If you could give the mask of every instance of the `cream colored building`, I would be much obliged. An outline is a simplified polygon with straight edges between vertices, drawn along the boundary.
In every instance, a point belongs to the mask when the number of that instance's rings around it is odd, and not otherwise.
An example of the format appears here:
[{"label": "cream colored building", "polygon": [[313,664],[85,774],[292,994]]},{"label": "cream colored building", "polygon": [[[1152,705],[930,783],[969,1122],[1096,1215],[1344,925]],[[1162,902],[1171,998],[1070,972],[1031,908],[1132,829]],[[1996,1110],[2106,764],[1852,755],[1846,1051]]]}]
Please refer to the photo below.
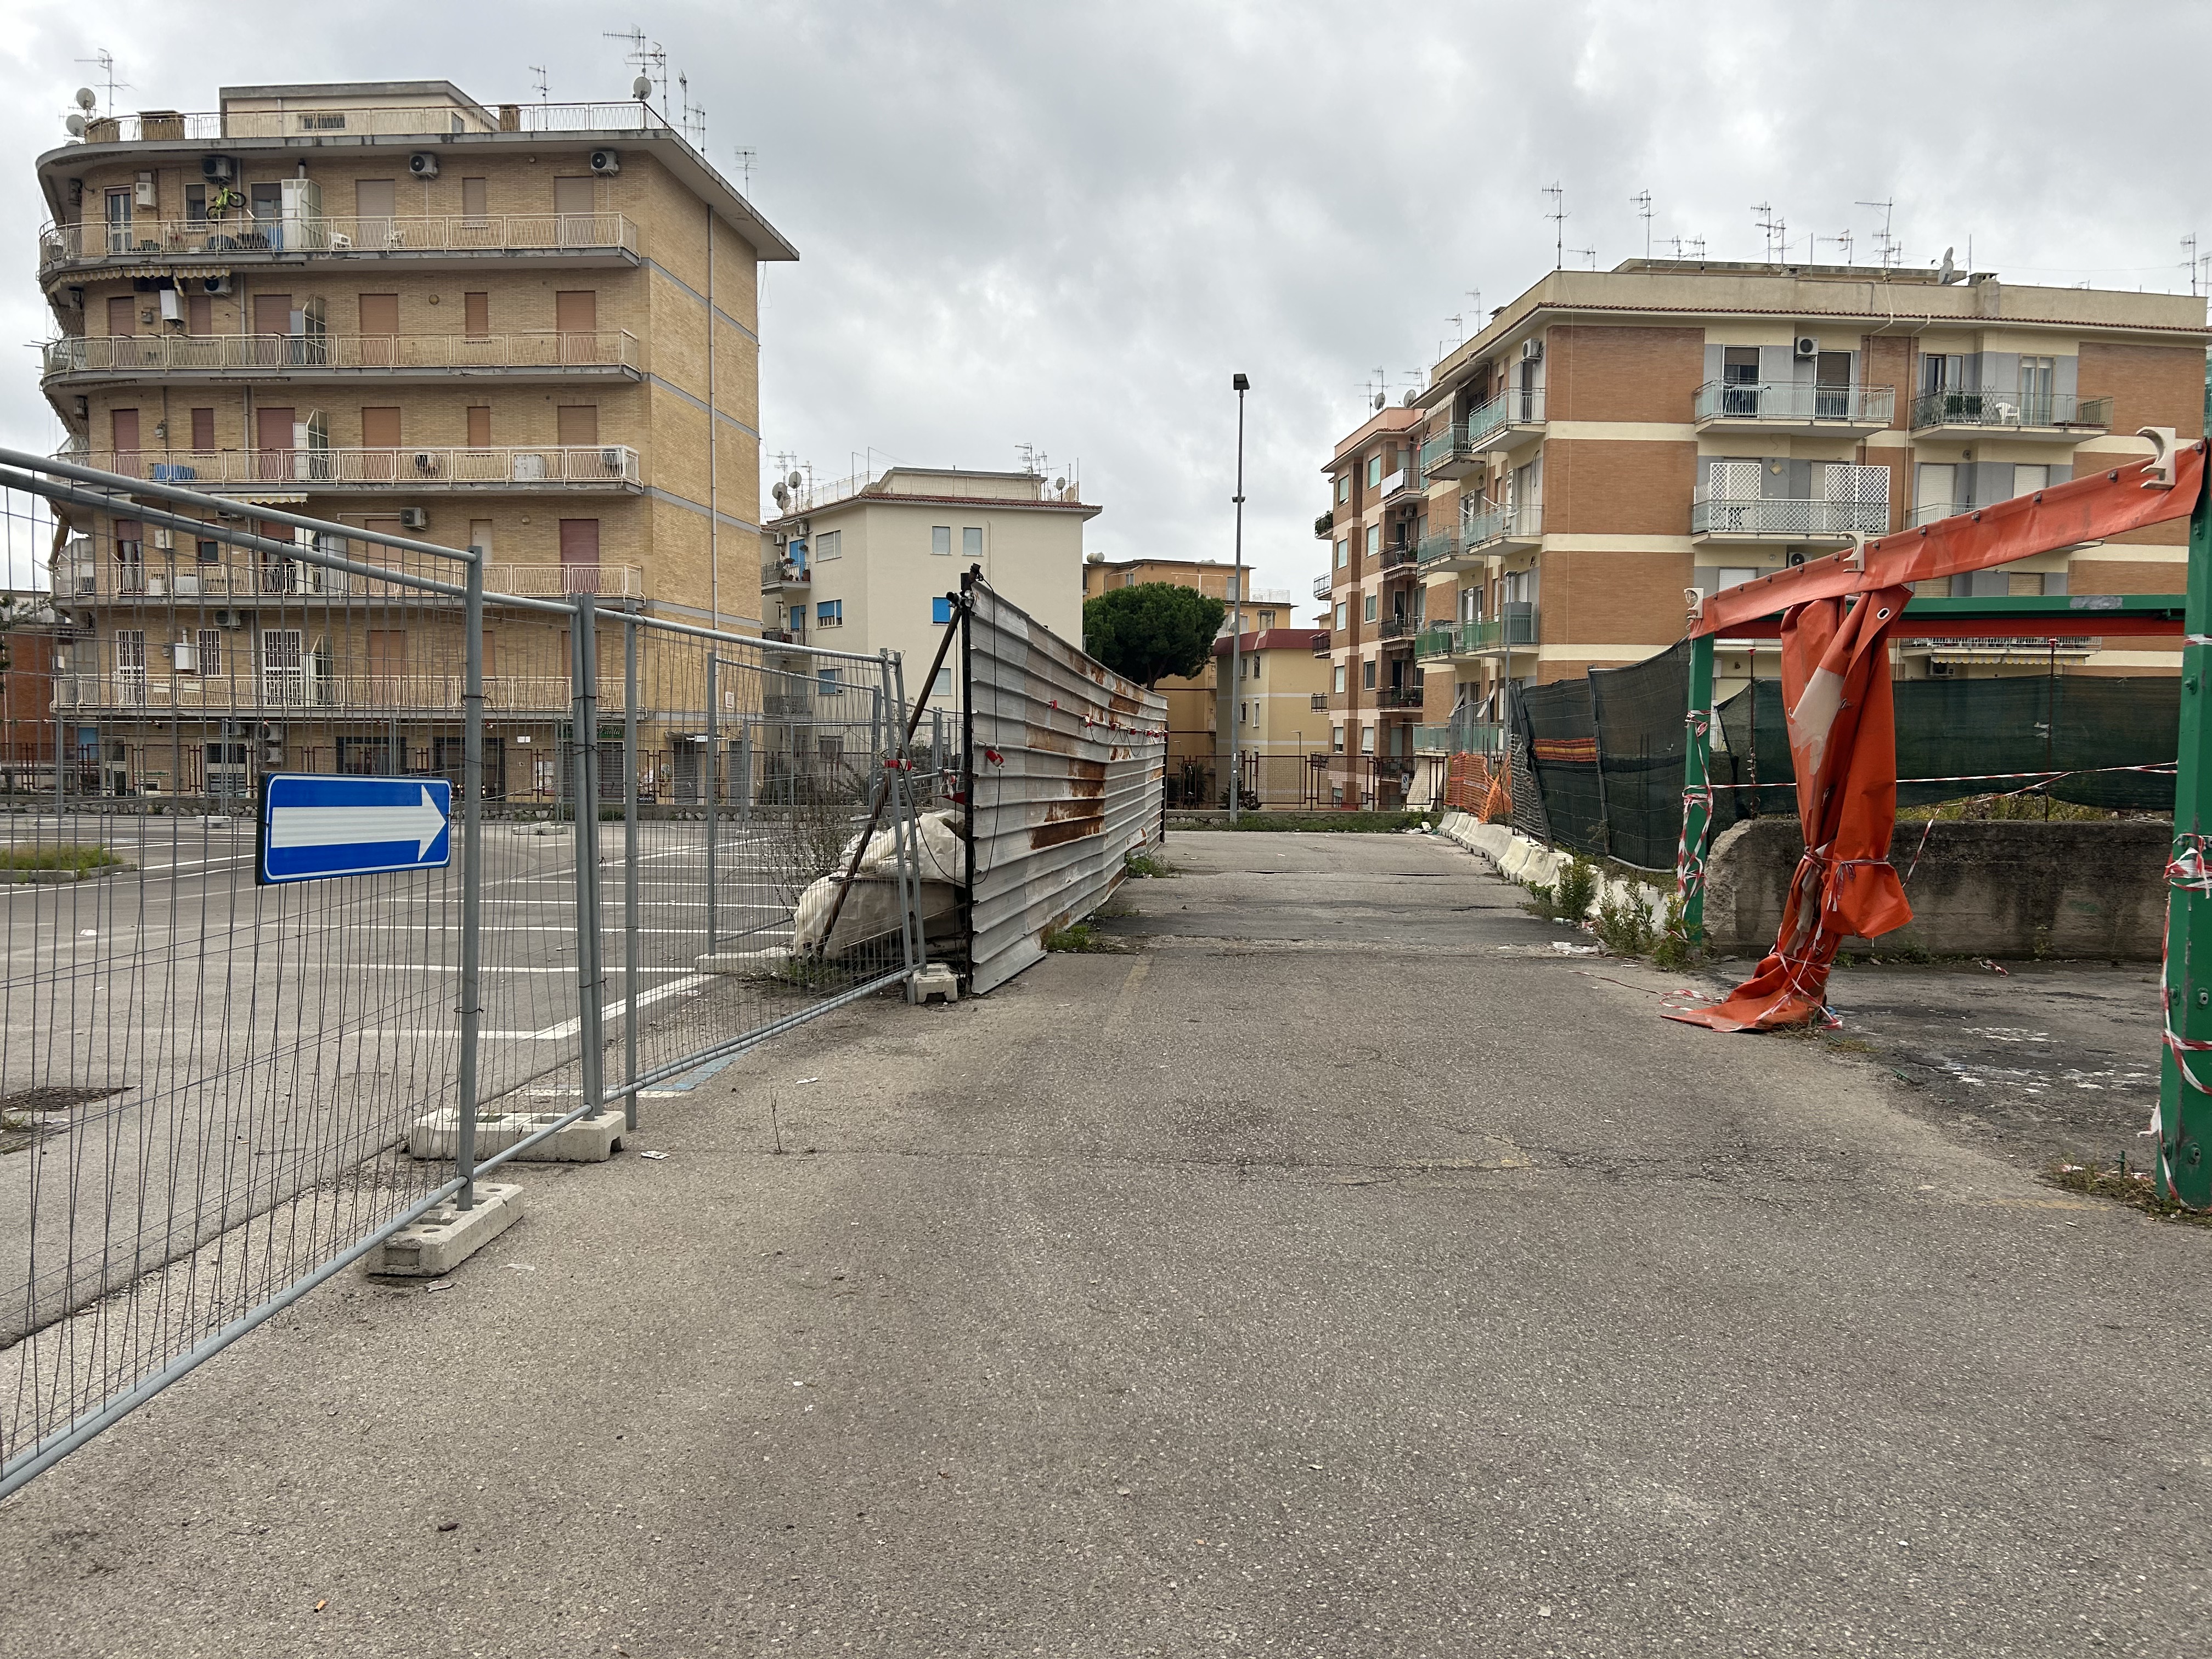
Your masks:
[{"label": "cream colored building", "polygon": [[[35,165],[52,222],[41,231],[37,278],[59,333],[45,349],[43,388],[71,434],[66,453],[93,466],[223,495],[246,511],[256,502],[489,554],[489,586],[527,596],[590,592],[688,621],[750,629],[760,625],[757,268],[798,255],[683,136],[646,104],[482,104],[446,81],[224,88],[216,110],[100,116]],[[355,706],[422,726],[405,764],[445,770],[429,727],[454,715],[458,620],[423,616],[342,631],[302,610],[301,595],[331,596],[311,567],[240,559],[217,542],[154,532],[124,514],[76,514],[55,565],[56,588],[79,625],[62,684],[80,738],[131,792],[216,786],[171,721],[290,702],[335,720]],[[491,634],[489,767],[501,776],[507,738],[562,712],[562,663],[523,662],[495,614]],[[287,739],[263,732],[247,769],[283,757]],[[233,771],[229,745],[209,744],[206,763]]]},{"label": "cream colored building", "polygon": [[[813,489],[782,487],[787,509],[767,525],[762,586],[773,633],[792,641],[870,656],[885,648],[904,654],[907,696],[916,697],[950,617],[944,599],[958,591],[962,572],[977,566],[995,591],[1062,638],[1080,644],[1083,596],[1083,526],[1103,509],[1079,501],[1078,487],[1032,474],[901,466]],[[957,665],[948,661],[932,705],[951,708]]]},{"label": "cream colored building", "polygon": [[1239,636],[1235,678],[1231,671],[1231,639],[1224,635],[1212,647],[1217,673],[1217,728],[1222,735],[1219,758],[1224,776],[1228,759],[1226,738],[1232,713],[1239,719],[1238,748],[1248,788],[1258,793],[1263,805],[1322,804],[1328,797],[1327,766],[1333,720],[1330,690],[1333,670],[1329,632],[1322,627],[1270,626]]}]

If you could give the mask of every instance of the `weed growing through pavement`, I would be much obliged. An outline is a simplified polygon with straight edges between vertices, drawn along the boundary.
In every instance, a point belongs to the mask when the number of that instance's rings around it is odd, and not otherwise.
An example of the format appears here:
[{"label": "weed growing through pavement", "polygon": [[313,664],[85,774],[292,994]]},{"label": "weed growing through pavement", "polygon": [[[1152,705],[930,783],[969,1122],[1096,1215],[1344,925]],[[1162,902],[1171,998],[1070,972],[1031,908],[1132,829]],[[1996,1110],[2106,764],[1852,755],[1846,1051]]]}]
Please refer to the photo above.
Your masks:
[{"label": "weed growing through pavement", "polygon": [[1131,855],[1126,860],[1125,871],[1129,877],[1139,878],[1164,878],[1170,877],[1175,873],[1166,860],[1148,854],[1139,854]]},{"label": "weed growing through pavement", "polygon": [[2199,1227],[2212,1227],[2212,1212],[2193,1210],[2160,1192],[2149,1174],[2128,1169],[2124,1158],[2110,1168],[2061,1162],[2045,1170],[2040,1177],[2047,1183],[2067,1191],[2117,1200],[2160,1219]]},{"label": "weed growing through pavement", "polygon": [[1046,951],[1077,953],[1111,953],[1121,948],[1109,936],[1097,933],[1087,923],[1079,922],[1066,927],[1046,930],[1042,941]]}]

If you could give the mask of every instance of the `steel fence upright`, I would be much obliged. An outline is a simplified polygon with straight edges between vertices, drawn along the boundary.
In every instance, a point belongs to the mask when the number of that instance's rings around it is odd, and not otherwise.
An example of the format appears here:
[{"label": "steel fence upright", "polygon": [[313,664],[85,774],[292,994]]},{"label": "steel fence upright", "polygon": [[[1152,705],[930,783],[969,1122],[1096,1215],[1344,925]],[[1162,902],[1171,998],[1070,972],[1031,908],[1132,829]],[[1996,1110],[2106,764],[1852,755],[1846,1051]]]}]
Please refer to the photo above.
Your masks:
[{"label": "steel fence upright", "polygon": [[456,1147],[460,1209],[473,1208],[481,1016],[481,944],[483,716],[483,661],[484,572],[482,551],[474,550],[467,570],[464,618],[465,644],[461,902],[459,1045],[456,1098]]},{"label": "steel fence upright", "polygon": [[926,939],[923,933],[921,905],[920,824],[914,790],[908,706],[904,692],[902,658],[886,650],[883,654],[889,698],[882,726],[896,735],[895,745],[887,760],[898,798],[892,802],[895,830],[899,836],[898,869],[904,963],[910,975],[926,963]]},{"label": "steel fence upright", "polygon": [[714,647],[708,646],[705,665],[705,728],[701,787],[704,804],[706,910],[706,955],[716,953],[719,913],[717,797],[720,785],[719,743],[719,661]]},{"label": "steel fence upright", "polygon": [[625,772],[624,787],[624,1031],[625,1127],[635,1130],[638,1126],[640,952],[639,787],[640,763],[638,720],[639,692],[638,628],[635,611],[623,613],[624,677],[623,757]]},{"label": "steel fence upright", "polygon": [[580,1059],[586,1115],[596,1116],[604,1100],[600,1012],[604,983],[601,967],[598,872],[597,728],[595,599],[586,592],[576,597],[572,638],[575,763],[572,768],[576,807],[574,841]]}]

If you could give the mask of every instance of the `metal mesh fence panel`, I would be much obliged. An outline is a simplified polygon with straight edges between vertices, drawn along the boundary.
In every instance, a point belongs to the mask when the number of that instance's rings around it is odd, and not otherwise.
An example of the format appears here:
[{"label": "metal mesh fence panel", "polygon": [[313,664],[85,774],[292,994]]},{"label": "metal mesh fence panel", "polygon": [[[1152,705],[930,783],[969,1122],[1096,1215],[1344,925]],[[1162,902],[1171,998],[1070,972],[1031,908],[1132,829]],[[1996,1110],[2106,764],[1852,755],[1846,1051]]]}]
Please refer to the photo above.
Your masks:
[{"label": "metal mesh fence panel", "polygon": [[972,823],[969,923],[971,988],[979,994],[991,989],[1043,956],[1043,933],[1090,914],[1121,881],[1127,855],[1150,844],[1162,821],[1167,731],[1166,699],[1118,676],[1008,603],[973,572],[963,577],[965,634],[963,672],[970,737]]},{"label": "metal mesh fence panel", "polygon": [[1589,672],[1588,679],[1606,820],[1606,848],[1613,858],[1631,866],[1651,870],[1673,869],[1681,831],[1683,774],[1690,647],[1686,641],[1637,665]]},{"label": "metal mesh fence panel", "polygon": [[1541,811],[1553,843],[1601,854],[1607,848],[1602,788],[1588,681],[1578,678],[1524,690],[1514,700],[1517,720],[1526,737],[1529,768],[1540,796]]}]

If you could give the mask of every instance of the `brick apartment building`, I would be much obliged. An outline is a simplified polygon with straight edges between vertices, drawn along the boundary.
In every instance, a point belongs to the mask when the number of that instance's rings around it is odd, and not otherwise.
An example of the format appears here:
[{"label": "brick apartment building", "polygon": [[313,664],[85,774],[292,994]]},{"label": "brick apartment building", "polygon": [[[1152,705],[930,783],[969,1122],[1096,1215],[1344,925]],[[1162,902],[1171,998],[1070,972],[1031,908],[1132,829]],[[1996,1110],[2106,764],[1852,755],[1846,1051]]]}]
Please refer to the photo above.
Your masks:
[{"label": "brick apartment building", "polygon": [[[748,629],[760,623],[757,268],[798,254],[663,117],[643,103],[482,105],[446,81],[226,88],[215,111],[100,117],[35,165],[52,222],[41,231],[37,279],[60,332],[45,349],[43,388],[70,432],[69,457],[130,476],[170,480],[231,498],[263,533],[294,537],[249,517],[255,502],[488,553],[489,587],[528,595],[592,592],[685,620]],[[143,791],[244,788],[285,743],[276,723],[250,745],[180,738],[183,719],[301,702],[341,714],[358,690],[377,720],[452,717],[459,623],[420,617],[343,640],[299,605],[324,579],[305,565],[242,560],[219,543],[146,530],[125,515],[76,514],[53,568],[74,631],[61,684],[78,740],[100,755],[104,787]],[[504,776],[507,726],[559,715],[556,661],[526,683],[494,616],[488,653],[488,780]]]},{"label": "brick apartment building", "polygon": [[[1935,271],[1636,259],[1608,272],[1552,271],[1437,365],[1413,409],[1384,409],[1339,445],[1331,459],[1333,597],[1347,609],[1336,646],[1358,676],[1387,684],[1388,642],[1358,630],[1372,592],[1386,619],[1402,580],[1385,562],[1409,542],[1418,569],[1414,655],[1426,680],[1413,749],[1442,753],[1451,720],[1496,720],[1508,683],[1540,684],[1646,657],[1683,635],[1686,587],[1713,591],[1869,537],[2007,498],[2149,448],[2136,429],[2162,424],[2192,440],[2203,433],[2207,310],[2203,298],[2013,285],[1984,272],[1944,283]],[[2166,592],[2184,586],[2185,526],[2177,522],[1959,580],[1970,593]],[[1900,672],[1911,676],[2047,671],[2049,648],[1997,642],[1901,647]],[[2173,650],[2086,644],[2057,653],[2066,672],[2131,674],[2172,669]],[[1751,648],[1724,645],[1717,665],[1724,696],[1753,672]],[[1389,754],[1390,712],[1375,710],[1378,751]],[[1347,725],[1369,721],[1347,684]]]}]

